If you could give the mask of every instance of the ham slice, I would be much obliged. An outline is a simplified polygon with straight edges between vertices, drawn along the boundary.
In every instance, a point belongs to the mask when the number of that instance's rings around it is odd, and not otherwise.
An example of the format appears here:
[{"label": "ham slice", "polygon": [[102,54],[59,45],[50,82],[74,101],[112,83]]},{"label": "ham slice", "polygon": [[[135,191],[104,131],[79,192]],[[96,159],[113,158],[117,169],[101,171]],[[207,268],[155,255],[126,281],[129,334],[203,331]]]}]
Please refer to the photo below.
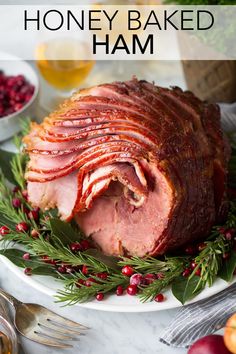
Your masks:
[{"label": "ham slice", "polygon": [[97,86],[77,92],[57,110],[48,116],[41,125],[33,124],[30,134],[24,138],[25,148],[30,158],[26,175],[28,185],[29,201],[35,206],[45,209],[57,207],[62,219],[69,220],[74,217],[87,237],[92,237],[97,245],[104,253],[114,255],[134,255],[141,256],[161,254],[174,250],[189,242],[199,239],[208,234],[212,226],[217,220],[226,201],[227,164],[229,159],[230,149],[220,127],[220,112],[218,106],[202,102],[191,93],[176,87],[169,89],[156,86],[143,80],[139,81],[135,78],[126,82],[116,82]]}]

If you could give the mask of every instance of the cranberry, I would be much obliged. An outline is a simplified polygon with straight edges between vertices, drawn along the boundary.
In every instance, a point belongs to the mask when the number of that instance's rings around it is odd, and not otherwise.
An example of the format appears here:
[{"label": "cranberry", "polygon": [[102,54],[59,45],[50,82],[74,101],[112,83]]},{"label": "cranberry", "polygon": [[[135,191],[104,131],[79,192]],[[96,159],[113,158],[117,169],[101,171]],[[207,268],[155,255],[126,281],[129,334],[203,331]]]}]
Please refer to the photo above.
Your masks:
[{"label": "cranberry", "polygon": [[234,229],[229,229],[225,232],[224,236],[225,235],[226,240],[231,240],[233,238],[235,231]]},{"label": "cranberry", "polygon": [[15,208],[20,208],[22,203],[21,204],[21,200],[18,198],[13,198],[12,201],[12,206]]},{"label": "cranberry", "polygon": [[104,294],[102,293],[98,293],[96,296],[97,301],[102,301],[104,298]]},{"label": "cranberry", "polygon": [[58,263],[56,261],[51,259],[46,255],[42,256],[41,258],[45,263],[55,265]]},{"label": "cranberry", "polygon": [[36,223],[39,219],[39,212],[36,210],[32,210],[28,212],[28,216],[29,218],[34,220]]},{"label": "cranberry", "polygon": [[76,287],[81,288],[81,285],[85,285],[83,284],[85,283],[83,279],[80,279],[75,283]]},{"label": "cranberry", "polygon": [[32,268],[27,267],[27,268],[24,269],[24,273],[29,276],[32,275]]},{"label": "cranberry", "polygon": [[76,243],[71,243],[70,246],[70,250],[74,253],[76,253],[82,250],[82,247],[80,243],[78,242],[74,242]]},{"label": "cranberry", "polygon": [[230,258],[230,253],[228,252],[223,254],[223,259],[226,260]]},{"label": "cranberry", "polygon": [[65,274],[67,270],[65,266],[63,265],[62,265],[58,267],[57,270],[59,273],[64,274]]},{"label": "cranberry", "polygon": [[127,265],[123,267],[121,271],[123,275],[125,275],[129,277],[132,275],[133,275],[134,271],[134,269],[130,266]]},{"label": "cranberry", "polygon": [[21,232],[27,232],[29,229],[29,227],[27,223],[25,222],[20,222],[22,223],[18,223],[16,226],[16,231]]},{"label": "cranberry", "polygon": [[85,251],[90,248],[91,248],[91,245],[89,241],[87,240],[82,240],[80,243],[83,251]]},{"label": "cranberry", "polygon": [[18,193],[20,190],[21,189],[17,186],[16,185],[13,189],[13,193]]},{"label": "cranberry", "polygon": [[10,231],[8,227],[7,226],[4,226],[0,227],[0,235],[3,236],[10,233]]},{"label": "cranberry", "polygon": [[28,199],[28,194],[27,190],[23,190],[22,193],[23,198],[27,201]]},{"label": "cranberry", "polygon": [[156,277],[155,274],[153,274],[149,273],[145,275],[144,278],[145,282],[147,285],[151,284],[155,279],[156,281]]},{"label": "cranberry", "polygon": [[189,268],[187,268],[183,271],[182,276],[184,277],[188,277],[190,275],[191,271]]},{"label": "cranberry", "polygon": [[164,279],[165,276],[164,273],[160,273],[162,272],[158,273],[157,272],[156,277],[158,279]]},{"label": "cranberry", "polygon": [[29,260],[30,258],[30,254],[28,253],[26,253],[21,257],[25,260]]},{"label": "cranberry", "polygon": [[137,294],[138,290],[137,285],[129,285],[127,288],[127,294],[132,295],[133,296]]},{"label": "cranberry", "polygon": [[39,232],[35,229],[34,228],[31,232],[31,236],[34,238],[38,238],[39,236]]},{"label": "cranberry", "polygon": [[199,268],[195,271],[195,275],[200,276],[201,276],[201,268]]},{"label": "cranberry", "polygon": [[109,275],[105,272],[101,273],[97,273],[96,276],[101,279],[104,280],[106,280],[108,276]]},{"label": "cranberry", "polygon": [[219,233],[224,235],[226,230],[224,227],[219,227],[218,229]]},{"label": "cranberry", "polygon": [[23,104],[21,103],[16,103],[16,105],[15,103],[13,107],[14,111],[19,111],[23,106]]},{"label": "cranberry", "polygon": [[66,265],[66,273],[70,274],[73,273],[74,273],[74,268],[73,267],[68,265],[67,267]]},{"label": "cranberry", "polygon": [[120,285],[119,285],[116,290],[116,295],[119,296],[123,295],[123,293],[124,291],[122,286]]},{"label": "cranberry", "polygon": [[165,299],[164,295],[160,293],[161,294],[158,294],[156,295],[154,300],[157,302],[163,302]]},{"label": "cranberry", "polygon": [[143,278],[142,274],[136,273],[137,274],[133,274],[130,278],[130,285],[137,285],[137,286],[141,284],[143,279]]},{"label": "cranberry", "polygon": [[190,265],[191,269],[193,270],[197,267],[197,263],[194,261],[192,261]]},{"label": "cranberry", "polygon": [[185,253],[189,255],[191,255],[195,254],[195,248],[191,246],[189,246],[185,248]]},{"label": "cranberry", "polygon": [[82,274],[87,275],[88,273],[88,269],[86,265],[83,265],[82,270],[81,269]]},{"label": "cranberry", "polygon": [[91,277],[89,277],[85,282],[85,286],[90,287],[92,284],[93,283],[97,282],[95,281],[96,280]]}]

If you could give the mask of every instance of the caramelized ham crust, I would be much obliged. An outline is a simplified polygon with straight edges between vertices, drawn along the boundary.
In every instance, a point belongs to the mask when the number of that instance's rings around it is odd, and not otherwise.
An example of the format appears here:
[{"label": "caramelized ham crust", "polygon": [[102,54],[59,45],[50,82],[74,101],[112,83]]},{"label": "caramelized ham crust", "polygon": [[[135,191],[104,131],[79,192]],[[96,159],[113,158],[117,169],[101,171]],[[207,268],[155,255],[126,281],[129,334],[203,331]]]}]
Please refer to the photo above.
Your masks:
[{"label": "caramelized ham crust", "polygon": [[220,127],[220,112],[218,106],[206,104],[198,99],[190,92],[184,92],[178,88],[169,89],[158,87],[145,81],[133,80],[126,82],[115,82],[94,87],[78,92],[63,104],[60,109],[46,117],[42,125],[32,124],[31,132],[24,140],[30,159],[26,176],[28,183],[29,200],[33,205],[45,209],[57,207],[63,219],[68,220],[74,217],[87,236],[91,236],[100,248],[107,254],[117,255],[126,254],[141,256],[161,254],[206,235],[219,216],[225,199],[227,168],[229,149]]}]

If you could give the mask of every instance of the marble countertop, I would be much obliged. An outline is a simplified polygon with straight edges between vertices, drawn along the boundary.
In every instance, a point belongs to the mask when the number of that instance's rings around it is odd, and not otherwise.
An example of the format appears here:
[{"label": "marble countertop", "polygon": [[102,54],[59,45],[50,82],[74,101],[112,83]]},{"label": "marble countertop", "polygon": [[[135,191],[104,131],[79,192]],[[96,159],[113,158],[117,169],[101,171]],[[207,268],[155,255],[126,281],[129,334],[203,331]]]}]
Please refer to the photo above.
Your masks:
[{"label": "marble countertop", "polygon": [[[89,354],[174,354],[184,354],[188,350],[172,348],[160,343],[158,339],[164,329],[174,316],[176,310],[163,311],[150,313],[141,313],[137,314],[131,313],[115,313],[103,312],[76,307],[60,307],[60,305],[54,303],[54,299],[39,292],[21,280],[7,268],[1,262],[0,283],[3,288],[22,301],[39,303],[69,318],[91,327],[87,335],[80,338],[80,341],[76,343],[73,349],[61,350],[44,347],[23,338],[23,344],[26,354],[48,354],[65,353],[70,354],[74,353]],[[140,62],[138,63],[125,63],[125,69],[121,75],[120,71],[114,79],[126,79],[131,76],[131,73],[138,73],[138,78],[144,78],[150,81],[155,80],[156,83],[163,86],[178,85],[184,88],[184,83],[180,63],[174,62]],[[97,68],[93,73],[90,85],[111,80],[105,77],[101,74],[101,70]],[[43,102],[45,97],[49,94],[50,89],[45,82],[41,82],[41,96],[39,102]],[[11,143],[7,142],[0,146],[8,150],[12,148]],[[44,115],[40,108],[39,117]],[[108,66],[103,63],[103,68]],[[128,65],[133,69],[128,70]]]}]

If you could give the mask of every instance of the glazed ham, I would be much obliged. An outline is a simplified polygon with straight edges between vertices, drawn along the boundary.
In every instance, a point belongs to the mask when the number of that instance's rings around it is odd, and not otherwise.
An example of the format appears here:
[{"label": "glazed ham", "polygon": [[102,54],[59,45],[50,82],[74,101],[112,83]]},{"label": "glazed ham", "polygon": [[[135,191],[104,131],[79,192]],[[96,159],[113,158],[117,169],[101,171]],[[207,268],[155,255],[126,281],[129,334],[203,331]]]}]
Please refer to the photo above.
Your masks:
[{"label": "glazed ham", "polygon": [[202,102],[189,92],[184,92],[178,88],[167,89],[155,86],[149,82],[133,79],[130,81],[105,84],[80,91],[62,105],[59,110],[49,115],[40,126],[34,123],[30,133],[24,140],[30,159],[26,175],[28,186],[29,200],[32,205],[45,209],[57,207],[62,219],[67,220],[76,219],[86,236],[91,237],[97,245],[104,253],[112,255],[134,255],[141,256],[162,254],[207,235],[213,225],[221,215],[224,206],[229,149],[220,127],[220,112],[218,106]]}]

